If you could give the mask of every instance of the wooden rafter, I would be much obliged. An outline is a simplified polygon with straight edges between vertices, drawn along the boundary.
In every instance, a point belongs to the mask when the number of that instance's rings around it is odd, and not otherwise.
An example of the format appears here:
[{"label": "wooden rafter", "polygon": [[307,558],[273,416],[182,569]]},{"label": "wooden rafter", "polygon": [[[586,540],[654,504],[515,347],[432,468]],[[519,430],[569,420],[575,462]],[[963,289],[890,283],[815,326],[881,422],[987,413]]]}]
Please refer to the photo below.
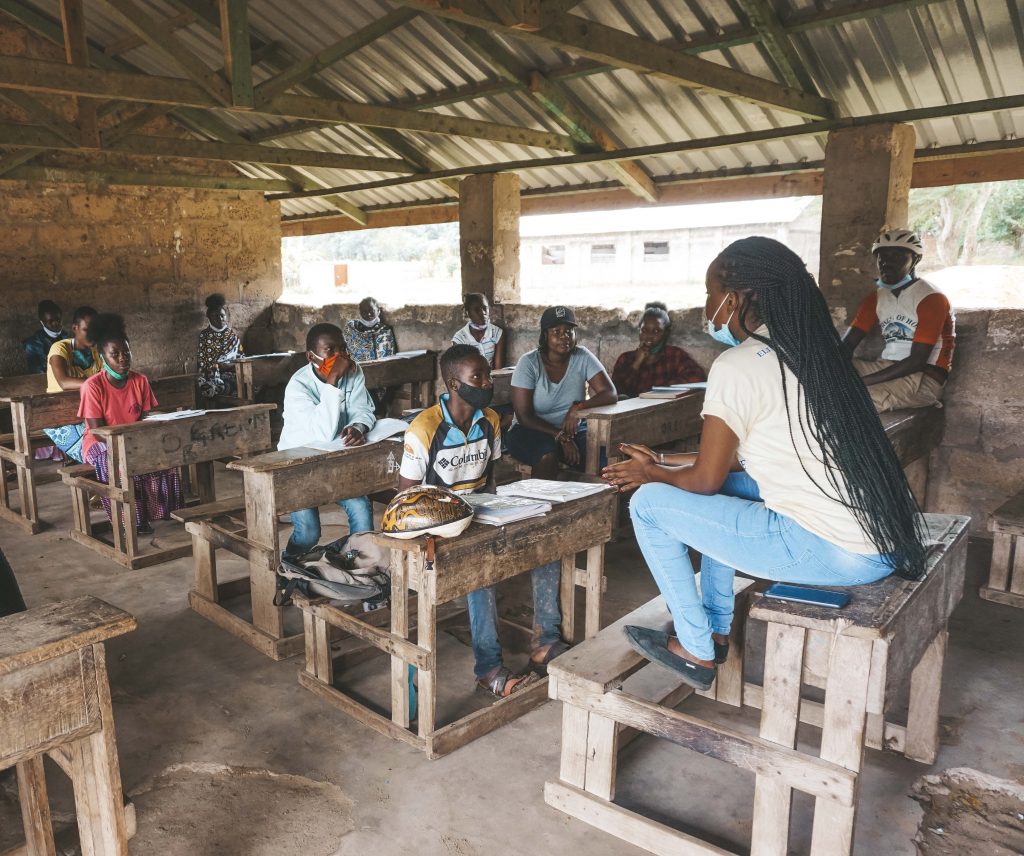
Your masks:
[{"label": "wooden rafter", "polygon": [[19,180],[72,183],[130,185],[193,188],[220,190],[249,190],[267,192],[289,188],[291,183],[283,180],[267,179],[257,179],[239,176],[218,176],[154,173],[119,170],[74,170],[49,167],[19,166],[8,171],[4,178]]},{"label": "wooden rafter", "polygon": [[312,55],[292,64],[258,86],[256,92],[256,98],[259,103],[265,103],[277,95],[305,81],[349,55],[378,39],[417,16],[417,12],[405,9],[398,9],[390,12],[381,18],[354,32]]},{"label": "wooden rafter", "polygon": [[758,34],[764,47],[775,63],[785,82],[790,86],[807,92],[816,93],[817,89],[805,65],[795,49],[778,16],[769,0],[739,0],[740,5],[754,29]]},{"label": "wooden rafter", "polygon": [[[96,69],[81,69],[41,60],[0,56],[0,88],[68,95],[78,95],[209,109],[221,106],[200,84],[187,80]],[[295,95],[279,95],[258,112],[280,117],[409,130],[447,135],[464,136],[556,150],[572,150],[572,144],[568,137],[560,134],[441,114],[397,110],[354,102]],[[239,110],[233,105],[223,105],[230,110]]]},{"label": "wooden rafter", "polygon": [[533,31],[507,26],[490,10],[498,0],[489,0],[486,6],[479,0],[395,0],[402,5],[477,27],[506,33],[520,39],[565,51],[620,68],[629,69],[713,94],[742,99],[763,106],[814,118],[834,116],[835,105],[829,100],[692,56],[678,52],[591,20],[568,14],[544,14],[542,28]]},{"label": "wooden rafter", "polygon": [[[561,85],[551,80],[538,70],[530,69],[490,34],[477,28],[462,27],[456,24],[461,37],[495,69],[502,78],[519,85],[581,145],[615,151],[620,147],[592,116],[585,114]],[[651,178],[640,164],[634,161],[622,161],[607,165],[606,170],[636,195],[650,202],[657,202],[658,190]]]},{"label": "wooden rafter", "polygon": [[232,104],[237,107],[250,108],[254,106],[254,91],[248,17],[248,0],[219,0],[220,24],[224,58],[224,71],[230,86]]},{"label": "wooden rafter", "polygon": [[80,147],[82,142],[81,135],[78,129],[56,113],[29,94],[15,90],[6,90],[0,94],[6,100],[25,112],[31,120],[46,128],[72,147]]},{"label": "wooden rafter", "polygon": [[[61,0],[60,5],[66,58],[68,63],[81,67],[87,67],[89,63],[83,0]],[[99,135],[96,100],[80,98],[77,101],[77,119],[81,142],[86,146],[95,147],[99,145]]]},{"label": "wooden rafter", "polygon": [[[889,113],[834,119],[757,131],[623,149],[611,152],[606,151],[472,166],[413,176],[381,180],[331,188],[325,191],[337,194],[366,191],[455,177],[511,171],[521,171],[635,159],[693,151],[705,151],[809,135],[823,135],[835,130],[881,123],[906,123],[943,117],[1014,110],[1024,107],[1024,94],[922,108],[917,108]],[[309,197],[316,193],[297,192],[271,197],[279,199]]]},{"label": "wooden rafter", "polygon": [[[175,33],[169,30],[161,20],[155,18],[133,0],[96,0],[113,19],[145,41],[147,45],[184,71],[191,81],[211,97],[214,105],[229,105],[233,102],[231,88],[224,78],[212,70],[180,41]],[[131,100],[147,100],[143,99],[126,99]]]},{"label": "wooden rafter", "polygon": [[[108,57],[117,57],[145,44],[144,40],[132,34],[104,46],[103,51]],[[170,33],[187,27],[195,22],[195,16],[190,13],[180,13],[166,19],[162,24]]]}]

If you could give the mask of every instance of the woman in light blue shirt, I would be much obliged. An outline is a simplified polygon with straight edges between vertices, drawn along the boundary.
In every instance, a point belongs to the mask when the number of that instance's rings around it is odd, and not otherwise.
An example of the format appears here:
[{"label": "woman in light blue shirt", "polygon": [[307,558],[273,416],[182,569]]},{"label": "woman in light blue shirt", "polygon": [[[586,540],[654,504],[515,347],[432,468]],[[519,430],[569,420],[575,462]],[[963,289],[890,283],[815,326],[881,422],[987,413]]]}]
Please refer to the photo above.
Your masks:
[{"label": "woman in light blue shirt", "polygon": [[[515,421],[507,436],[507,446],[512,457],[532,467],[531,477],[556,480],[561,462],[578,469],[585,458],[585,424],[579,416],[584,409],[616,403],[617,397],[615,387],[601,363],[590,351],[576,344],[576,320],[573,310],[562,305],[545,309],[541,319],[541,330],[538,348],[525,354],[516,365],[511,382]],[[591,398],[585,397],[589,385]]]}]

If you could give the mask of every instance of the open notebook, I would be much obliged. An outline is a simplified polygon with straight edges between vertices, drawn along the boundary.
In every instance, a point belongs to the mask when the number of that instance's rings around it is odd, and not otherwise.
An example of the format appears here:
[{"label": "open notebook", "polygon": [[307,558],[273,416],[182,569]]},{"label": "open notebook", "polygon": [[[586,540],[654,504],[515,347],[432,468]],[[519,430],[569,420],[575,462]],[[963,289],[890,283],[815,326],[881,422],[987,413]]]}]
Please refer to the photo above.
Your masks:
[{"label": "open notebook", "polygon": [[[408,423],[401,419],[385,418],[377,421],[373,428],[366,435],[366,443],[374,443],[404,432],[408,427]],[[340,437],[330,441],[312,441],[304,443],[305,447],[326,451],[337,451],[347,447],[344,439]]]}]

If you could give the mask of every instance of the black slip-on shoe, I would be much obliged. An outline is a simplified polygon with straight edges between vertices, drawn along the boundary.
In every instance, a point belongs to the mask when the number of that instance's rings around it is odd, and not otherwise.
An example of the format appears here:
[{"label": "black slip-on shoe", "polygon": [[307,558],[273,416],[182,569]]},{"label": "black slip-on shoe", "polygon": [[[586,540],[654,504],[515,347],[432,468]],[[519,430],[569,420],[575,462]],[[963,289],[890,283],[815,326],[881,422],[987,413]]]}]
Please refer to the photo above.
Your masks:
[{"label": "black slip-on shoe", "polygon": [[714,662],[718,665],[724,664],[728,658],[730,647],[729,641],[722,643],[712,639],[714,648]]},{"label": "black slip-on shoe", "polygon": [[660,664],[680,675],[686,683],[698,690],[705,691],[711,688],[718,670],[713,667],[706,667],[690,661],[671,652],[667,647],[670,636],[667,632],[636,626],[625,626],[624,633],[632,648],[649,660]]}]

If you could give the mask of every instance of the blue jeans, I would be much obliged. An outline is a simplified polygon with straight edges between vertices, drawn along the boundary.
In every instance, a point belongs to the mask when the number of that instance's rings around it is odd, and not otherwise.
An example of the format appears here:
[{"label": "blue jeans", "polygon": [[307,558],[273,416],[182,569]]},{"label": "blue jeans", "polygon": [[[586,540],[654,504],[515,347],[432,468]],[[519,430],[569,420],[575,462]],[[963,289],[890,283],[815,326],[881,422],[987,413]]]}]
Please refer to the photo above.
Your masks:
[{"label": "blue jeans", "polygon": [[[467,597],[476,677],[482,679],[497,668],[503,665],[502,651],[498,636],[496,603],[494,585],[471,592]],[[536,568],[531,573],[533,588],[535,646],[545,646],[560,639],[559,626],[561,619],[559,596],[561,561],[555,561]]]},{"label": "blue jeans", "polygon": [[[744,472],[730,473],[718,494],[707,497],[660,483],[645,484],[635,494],[629,506],[638,544],[671,613],[677,637],[684,648],[699,659],[713,660],[712,633],[729,634],[734,608],[733,581],[736,568],[749,576],[792,583],[831,586],[853,586],[874,582],[892,573],[893,567],[884,555],[851,553],[806,530],[791,519],[768,509],[761,500],[757,483]],[[686,547],[702,552],[700,594]]]},{"label": "blue jeans", "polygon": [[[285,556],[296,557],[309,550],[318,544],[321,535],[320,510],[314,507],[293,512],[290,515],[294,529],[285,549]],[[340,500],[337,503],[347,514],[350,533],[369,531],[373,528],[372,506],[368,496],[363,496]]]}]

